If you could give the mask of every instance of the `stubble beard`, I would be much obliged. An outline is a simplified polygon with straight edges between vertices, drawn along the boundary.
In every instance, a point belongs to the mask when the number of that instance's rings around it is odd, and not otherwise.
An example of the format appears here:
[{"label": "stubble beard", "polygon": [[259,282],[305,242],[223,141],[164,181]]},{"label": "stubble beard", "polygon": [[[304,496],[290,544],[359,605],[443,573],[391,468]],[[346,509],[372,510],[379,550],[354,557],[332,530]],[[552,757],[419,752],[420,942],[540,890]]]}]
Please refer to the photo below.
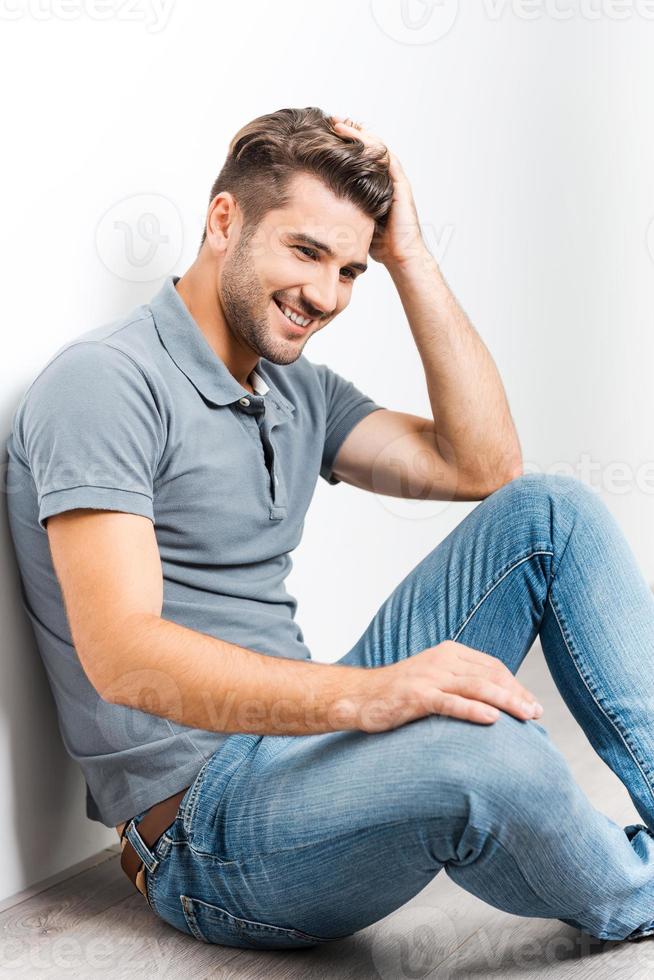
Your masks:
[{"label": "stubble beard", "polygon": [[233,253],[224,266],[221,279],[221,300],[225,319],[230,330],[235,337],[260,356],[276,364],[291,364],[301,356],[306,339],[302,344],[291,340],[286,342],[276,339],[272,334],[269,309],[274,297],[265,293],[256,274],[249,244],[250,235],[244,238],[243,233]]}]

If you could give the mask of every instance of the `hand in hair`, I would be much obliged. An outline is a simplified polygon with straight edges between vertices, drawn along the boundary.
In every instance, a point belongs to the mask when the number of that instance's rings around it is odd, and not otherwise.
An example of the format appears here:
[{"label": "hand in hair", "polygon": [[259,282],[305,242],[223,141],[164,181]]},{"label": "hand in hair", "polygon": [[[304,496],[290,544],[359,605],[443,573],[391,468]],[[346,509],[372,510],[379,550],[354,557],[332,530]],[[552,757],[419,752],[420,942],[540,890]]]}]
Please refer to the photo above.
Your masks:
[{"label": "hand in hair", "polygon": [[350,119],[345,119],[339,116],[330,117],[336,133],[345,137],[359,140],[367,146],[378,148],[382,147],[387,151],[389,162],[389,172],[393,181],[393,195],[392,204],[384,230],[375,233],[370,249],[371,257],[387,266],[402,265],[413,259],[421,259],[428,251],[421,232],[417,211],[410,185],[398,159],[385,145],[381,139]]}]

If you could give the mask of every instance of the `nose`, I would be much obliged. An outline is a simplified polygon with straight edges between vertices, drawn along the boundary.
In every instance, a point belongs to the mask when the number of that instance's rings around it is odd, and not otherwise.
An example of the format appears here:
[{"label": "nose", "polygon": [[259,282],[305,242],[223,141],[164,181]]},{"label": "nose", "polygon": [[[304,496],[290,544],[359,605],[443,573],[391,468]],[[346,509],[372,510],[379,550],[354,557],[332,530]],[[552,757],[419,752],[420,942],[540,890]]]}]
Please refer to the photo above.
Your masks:
[{"label": "nose", "polygon": [[339,271],[332,273],[328,268],[320,271],[319,275],[303,286],[302,295],[308,307],[325,315],[333,314],[337,305]]}]

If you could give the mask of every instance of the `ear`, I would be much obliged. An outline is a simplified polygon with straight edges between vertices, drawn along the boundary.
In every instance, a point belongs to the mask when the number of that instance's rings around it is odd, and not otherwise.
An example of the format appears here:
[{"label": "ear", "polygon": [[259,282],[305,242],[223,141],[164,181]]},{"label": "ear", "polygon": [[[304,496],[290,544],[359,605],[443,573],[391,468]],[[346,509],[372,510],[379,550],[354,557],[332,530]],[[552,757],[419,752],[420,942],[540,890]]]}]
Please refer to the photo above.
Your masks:
[{"label": "ear", "polygon": [[230,238],[237,232],[242,223],[242,213],[234,196],[229,191],[223,191],[216,195],[210,203],[206,221],[206,240],[212,252],[222,255],[226,252]]}]

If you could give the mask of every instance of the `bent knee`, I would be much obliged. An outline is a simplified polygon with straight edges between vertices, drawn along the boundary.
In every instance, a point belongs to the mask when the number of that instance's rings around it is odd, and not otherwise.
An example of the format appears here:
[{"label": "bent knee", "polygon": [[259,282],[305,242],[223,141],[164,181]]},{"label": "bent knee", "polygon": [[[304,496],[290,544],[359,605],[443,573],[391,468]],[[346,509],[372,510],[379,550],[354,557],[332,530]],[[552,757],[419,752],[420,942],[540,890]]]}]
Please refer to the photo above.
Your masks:
[{"label": "bent knee", "polygon": [[487,501],[515,521],[526,519],[530,525],[536,524],[551,531],[555,525],[571,526],[572,522],[578,518],[592,522],[605,520],[609,513],[598,493],[579,479],[570,476],[537,474],[529,474],[520,476],[506,484],[489,497]]},{"label": "bent knee", "polygon": [[453,794],[470,805],[515,805],[516,801],[529,800],[529,806],[547,806],[555,789],[564,793],[571,780],[567,764],[543,727],[534,721],[522,721],[502,711],[496,722],[486,725],[435,715],[413,724],[421,725],[430,750],[430,757],[440,789]]},{"label": "bent knee", "polygon": [[580,504],[599,499],[599,494],[587,484],[575,477],[556,474],[523,474],[500,487],[492,496],[497,498],[501,496],[514,500],[529,497],[537,501],[556,499],[569,501]]}]

